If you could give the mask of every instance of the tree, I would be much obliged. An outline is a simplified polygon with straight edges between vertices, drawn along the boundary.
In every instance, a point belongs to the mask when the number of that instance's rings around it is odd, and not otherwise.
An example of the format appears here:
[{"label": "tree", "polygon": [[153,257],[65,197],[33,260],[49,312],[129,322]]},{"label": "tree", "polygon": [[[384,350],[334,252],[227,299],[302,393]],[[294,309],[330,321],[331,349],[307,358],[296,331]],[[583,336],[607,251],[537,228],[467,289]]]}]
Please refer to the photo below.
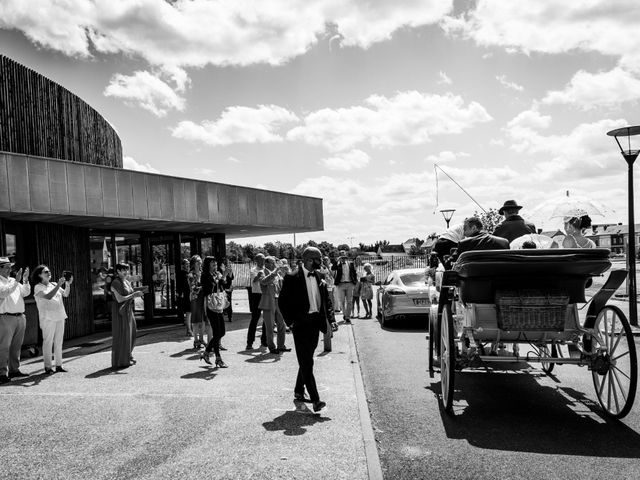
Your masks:
[{"label": "tree", "polygon": [[420,247],[414,244],[415,245],[411,245],[409,253],[410,256],[417,256],[422,254]]},{"label": "tree", "polygon": [[334,245],[332,243],[325,241],[321,241],[317,246],[321,251],[323,255],[324,256],[328,256],[332,250],[333,251],[335,249]]},{"label": "tree", "polygon": [[502,221],[502,217],[495,208],[491,208],[486,212],[480,212],[476,211],[475,214],[481,221],[483,225],[484,230],[491,234],[494,231],[496,226]]},{"label": "tree", "polygon": [[266,252],[269,256],[278,256],[280,252],[278,246],[272,242],[266,242],[263,247]]},{"label": "tree", "polygon": [[240,245],[232,241],[229,241],[226,246],[226,255],[229,260],[233,262],[238,262],[243,261],[243,247]]}]

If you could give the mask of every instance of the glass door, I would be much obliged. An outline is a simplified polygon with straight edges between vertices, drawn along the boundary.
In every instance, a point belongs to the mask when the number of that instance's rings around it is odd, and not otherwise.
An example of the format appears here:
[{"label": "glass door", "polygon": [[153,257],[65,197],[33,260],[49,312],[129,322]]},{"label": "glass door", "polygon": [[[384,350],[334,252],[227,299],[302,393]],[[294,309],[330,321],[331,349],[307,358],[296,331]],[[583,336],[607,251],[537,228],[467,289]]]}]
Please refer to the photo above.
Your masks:
[{"label": "glass door", "polygon": [[175,258],[174,260],[173,242],[168,240],[154,240],[151,243],[151,247],[153,267],[153,273],[152,277],[153,283],[154,315],[174,312],[176,307],[176,281]]}]

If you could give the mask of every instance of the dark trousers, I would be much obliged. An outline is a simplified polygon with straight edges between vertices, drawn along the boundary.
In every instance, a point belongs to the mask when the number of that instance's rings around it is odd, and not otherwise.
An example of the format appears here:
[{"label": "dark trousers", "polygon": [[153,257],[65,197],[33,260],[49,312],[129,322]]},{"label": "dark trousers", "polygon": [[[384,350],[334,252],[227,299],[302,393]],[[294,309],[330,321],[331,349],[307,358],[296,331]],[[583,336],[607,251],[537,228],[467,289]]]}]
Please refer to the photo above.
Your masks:
[{"label": "dark trousers", "polygon": [[[254,343],[258,322],[261,316],[262,310],[258,307],[261,299],[261,294],[257,293],[252,293],[249,288],[249,305],[251,314],[251,318],[250,323],[248,328],[247,339],[247,345],[251,345]],[[261,344],[266,345],[266,332],[263,325],[263,329],[261,337]]]},{"label": "dark trousers", "polygon": [[297,358],[299,366],[294,393],[303,395],[306,387],[309,397],[312,402],[319,402],[319,395],[313,371],[314,361],[314,352],[318,345],[320,329],[315,321],[308,321],[294,324],[292,329]]},{"label": "dark trousers", "polygon": [[232,304],[232,290],[225,291],[227,298],[229,302],[229,307],[228,307],[224,310],[223,314],[226,314],[229,321],[230,323],[232,320],[233,313]]},{"label": "dark trousers", "polygon": [[212,350],[216,357],[220,357],[220,352],[219,347],[221,338],[225,335],[226,332],[223,313],[213,312],[207,309],[206,312],[208,318],[212,329],[212,335],[206,347],[205,351],[209,354]]},{"label": "dark trousers", "polygon": [[448,266],[445,263],[445,258],[443,257],[450,255],[451,248],[456,248],[458,244],[449,239],[441,238],[435,242],[433,249],[436,254],[438,258],[445,268]]}]

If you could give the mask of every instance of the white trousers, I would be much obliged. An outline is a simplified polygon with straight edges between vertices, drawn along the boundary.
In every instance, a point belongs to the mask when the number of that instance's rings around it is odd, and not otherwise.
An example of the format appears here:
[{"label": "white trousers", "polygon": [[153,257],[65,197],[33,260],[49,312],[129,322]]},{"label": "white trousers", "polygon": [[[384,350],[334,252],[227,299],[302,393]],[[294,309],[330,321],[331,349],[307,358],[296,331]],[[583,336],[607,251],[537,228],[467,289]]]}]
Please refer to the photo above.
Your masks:
[{"label": "white trousers", "polygon": [[344,320],[350,319],[351,314],[351,310],[353,299],[354,284],[350,283],[340,283],[335,286],[337,292],[338,300],[338,306],[342,311]]},{"label": "white trousers", "polygon": [[62,366],[62,355],[65,320],[61,321],[46,321],[41,323],[41,327],[43,334],[43,357],[45,368],[52,369],[52,351],[55,358],[55,362],[56,366]]}]

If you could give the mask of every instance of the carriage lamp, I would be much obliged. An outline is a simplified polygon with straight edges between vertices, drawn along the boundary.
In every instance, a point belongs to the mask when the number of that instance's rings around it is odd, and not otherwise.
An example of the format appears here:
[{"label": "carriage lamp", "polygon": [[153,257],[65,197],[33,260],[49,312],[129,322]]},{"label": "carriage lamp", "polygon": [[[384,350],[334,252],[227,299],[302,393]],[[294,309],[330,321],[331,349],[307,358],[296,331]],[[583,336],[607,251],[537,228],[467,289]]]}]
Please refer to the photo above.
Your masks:
[{"label": "carriage lamp", "polygon": [[[629,308],[630,323],[638,327],[637,306],[636,271],[636,251],[635,230],[634,207],[633,172],[633,165],[640,152],[640,149],[632,149],[631,144],[631,137],[640,134],[640,126],[629,126],[608,131],[607,136],[613,136],[620,149],[621,153],[628,165],[628,213],[629,235],[627,251],[627,264],[629,272],[628,278]],[[621,144],[619,137],[623,139]],[[626,143],[626,150],[623,145]]]},{"label": "carriage lamp", "polygon": [[455,211],[455,209],[442,209],[440,211],[446,221],[447,229],[449,229],[450,222],[453,215]]}]

